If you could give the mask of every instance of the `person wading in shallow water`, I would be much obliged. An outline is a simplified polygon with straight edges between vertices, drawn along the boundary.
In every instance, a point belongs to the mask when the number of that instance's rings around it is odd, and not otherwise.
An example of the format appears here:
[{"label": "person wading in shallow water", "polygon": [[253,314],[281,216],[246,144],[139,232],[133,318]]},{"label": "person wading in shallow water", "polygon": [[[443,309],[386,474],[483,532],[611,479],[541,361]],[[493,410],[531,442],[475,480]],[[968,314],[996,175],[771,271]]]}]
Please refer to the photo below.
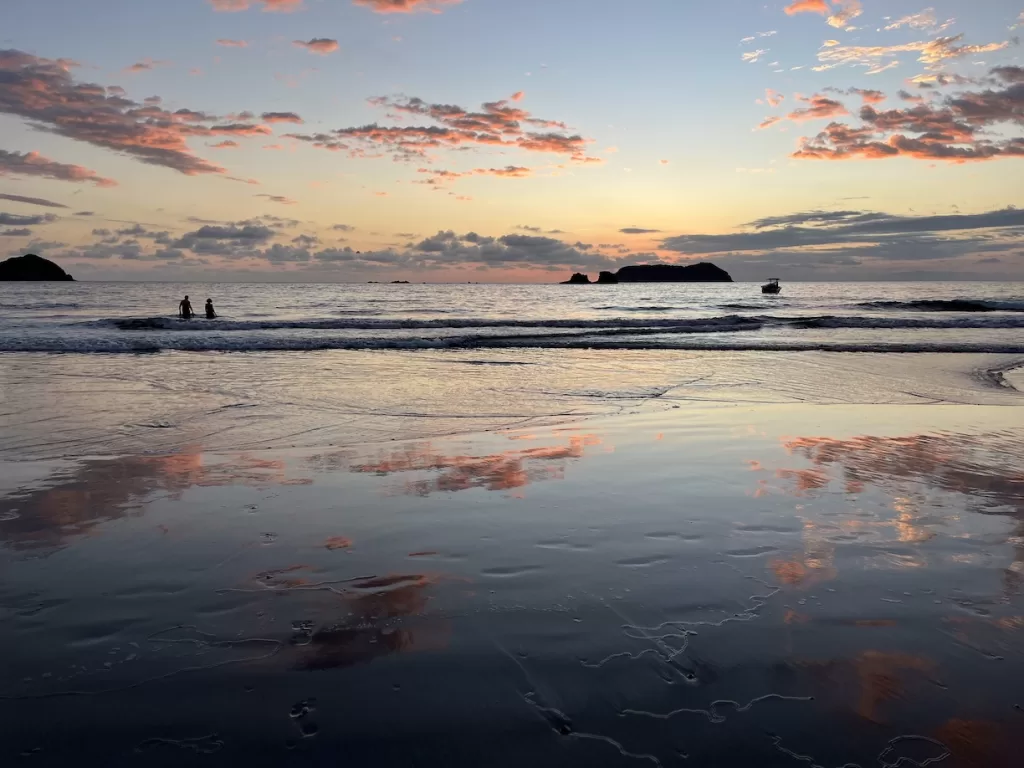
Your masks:
[{"label": "person wading in shallow water", "polygon": [[189,320],[194,316],[194,312],[188,296],[186,295],[183,300],[179,304],[179,315],[182,319]]},{"label": "person wading in shallow water", "polygon": [[216,313],[213,304],[212,299],[208,298],[206,301],[205,308],[206,318],[211,320],[216,318]]}]

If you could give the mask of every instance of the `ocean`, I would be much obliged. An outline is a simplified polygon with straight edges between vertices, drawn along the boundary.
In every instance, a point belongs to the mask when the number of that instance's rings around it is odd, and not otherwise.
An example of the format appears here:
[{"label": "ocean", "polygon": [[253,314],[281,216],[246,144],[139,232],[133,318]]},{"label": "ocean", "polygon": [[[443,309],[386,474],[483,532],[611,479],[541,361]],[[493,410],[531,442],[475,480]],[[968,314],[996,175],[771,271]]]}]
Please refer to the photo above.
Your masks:
[{"label": "ocean", "polygon": [[[762,295],[757,284],[509,285],[394,285],[98,283],[0,284],[0,360],[6,427],[0,431],[0,457],[45,458],[101,452],[171,450],[202,443],[210,450],[343,444],[442,435],[564,421],[693,401],[717,403],[1016,403],[1017,360],[1024,359],[1024,283],[790,283],[779,297]],[[210,297],[219,319],[178,320],[177,304],[187,294],[198,309]]]},{"label": "ocean", "polygon": [[[0,287],[0,351],[101,353],[182,351],[233,352],[337,350],[489,350],[560,349],[797,350],[939,352],[1024,352],[1024,283],[790,283],[779,296],[764,296],[756,284],[634,284],[610,286],[514,285],[425,285],[74,283],[46,285],[10,283]],[[207,297],[214,298],[218,320],[178,321],[176,304],[188,293],[199,311]]]},{"label": "ocean", "polygon": [[[45,766],[336,766],[634,766],[1017,766],[1024,671],[1024,284],[784,284],[781,297],[764,297],[756,284],[573,286],[74,283],[0,286],[0,653],[0,763]],[[173,315],[185,293],[197,308],[212,297],[221,318],[180,321]]]}]

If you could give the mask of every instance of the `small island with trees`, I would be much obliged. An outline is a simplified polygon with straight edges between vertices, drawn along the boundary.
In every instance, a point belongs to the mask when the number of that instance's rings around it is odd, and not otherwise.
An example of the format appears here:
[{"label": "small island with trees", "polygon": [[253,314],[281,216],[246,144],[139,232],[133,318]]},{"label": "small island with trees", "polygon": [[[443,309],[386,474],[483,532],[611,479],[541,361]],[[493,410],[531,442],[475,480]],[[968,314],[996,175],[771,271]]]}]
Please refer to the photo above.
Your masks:
[{"label": "small island with trees", "polygon": [[[651,264],[626,266],[614,273],[607,271],[601,271],[596,284],[667,282],[722,282],[729,283],[734,282],[728,272],[709,262],[701,262],[693,265],[681,265],[657,263]],[[576,272],[569,280],[562,283],[574,285],[593,284],[588,275]]]},{"label": "small island with trees", "polygon": [[18,257],[13,257],[0,262],[0,281],[41,281],[58,282],[74,281],[73,277],[53,262],[33,254],[28,254]]}]

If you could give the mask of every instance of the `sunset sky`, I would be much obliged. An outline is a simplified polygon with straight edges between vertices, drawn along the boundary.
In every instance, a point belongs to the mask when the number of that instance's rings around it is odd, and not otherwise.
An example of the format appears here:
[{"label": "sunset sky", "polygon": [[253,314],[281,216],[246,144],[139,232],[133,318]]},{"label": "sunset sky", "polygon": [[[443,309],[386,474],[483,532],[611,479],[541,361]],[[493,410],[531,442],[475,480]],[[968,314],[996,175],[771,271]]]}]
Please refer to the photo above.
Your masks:
[{"label": "sunset sky", "polygon": [[0,45],[0,257],[32,252],[55,260],[81,279],[556,282],[574,271],[590,272],[650,261],[714,261],[741,280],[1022,279],[1024,270],[1024,27],[1023,0],[300,0],[4,0]]}]

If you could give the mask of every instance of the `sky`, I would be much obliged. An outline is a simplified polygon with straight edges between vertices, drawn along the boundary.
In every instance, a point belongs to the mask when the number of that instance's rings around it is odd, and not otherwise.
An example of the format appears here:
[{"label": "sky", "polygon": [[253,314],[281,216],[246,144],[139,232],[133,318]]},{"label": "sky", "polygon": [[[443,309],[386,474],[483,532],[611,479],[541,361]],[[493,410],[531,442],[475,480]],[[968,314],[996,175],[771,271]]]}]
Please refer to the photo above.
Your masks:
[{"label": "sky", "polygon": [[0,258],[32,252],[56,261],[81,280],[549,282],[637,263],[711,261],[741,280],[1024,280],[1024,0],[234,0],[5,0],[0,34]]}]

